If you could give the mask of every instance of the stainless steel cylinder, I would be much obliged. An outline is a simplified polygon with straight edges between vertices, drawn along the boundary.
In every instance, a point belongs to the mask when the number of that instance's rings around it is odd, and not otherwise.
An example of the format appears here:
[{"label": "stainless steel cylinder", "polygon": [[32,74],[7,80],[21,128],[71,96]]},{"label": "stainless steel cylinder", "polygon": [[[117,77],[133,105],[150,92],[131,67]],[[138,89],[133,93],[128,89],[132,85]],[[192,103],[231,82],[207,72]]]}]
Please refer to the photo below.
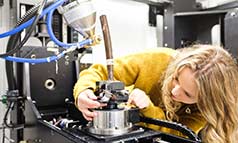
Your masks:
[{"label": "stainless steel cylinder", "polygon": [[129,122],[129,111],[126,109],[122,110],[116,109],[112,109],[114,110],[96,110],[94,111],[98,113],[97,117],[94,117],[94,118],[91,124],[88,129],[89,132],[94,134],[105,135],[118,135],[122,134],[127,133],[132,130],[132,123]]}]

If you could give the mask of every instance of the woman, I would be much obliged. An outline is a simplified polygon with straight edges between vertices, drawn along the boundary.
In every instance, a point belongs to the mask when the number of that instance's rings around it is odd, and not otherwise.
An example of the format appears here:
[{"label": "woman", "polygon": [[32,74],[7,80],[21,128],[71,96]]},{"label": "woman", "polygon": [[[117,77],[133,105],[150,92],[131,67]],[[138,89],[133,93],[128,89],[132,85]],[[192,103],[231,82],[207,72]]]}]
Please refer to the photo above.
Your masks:
[{"label": "woman", "polygon": [[[180,122],[190,128],[197,133],[202,130],[202,141],[208,143],[233,143],[236,141],[235,137],[237,132],[238,114],[238,68],[236,62],[227,51],[220,47],[208,45],[196,45],[178,51],[165,48],[159,48],[155,50],[138,53],[115,59],[114,64],[114,78],[123,82],[128,86],[134,85],[134,89],[130,94],[128,104],[133,104],[140,108],[141,114],[148,117],[168,120]],[[74,95],[78,109],[82,112],[84,117],[88,120],[92,120],[96,115],[90,108],[97,108],[103,105],[96,101],[97,97],[93,93],[96,81],[107,80],[107,71],[105,66],[96,63],[87,70],[81,72],[80,77],[74,88]],[[176,131],[153,125],[143,124],[150,128],[179,135]]]}]

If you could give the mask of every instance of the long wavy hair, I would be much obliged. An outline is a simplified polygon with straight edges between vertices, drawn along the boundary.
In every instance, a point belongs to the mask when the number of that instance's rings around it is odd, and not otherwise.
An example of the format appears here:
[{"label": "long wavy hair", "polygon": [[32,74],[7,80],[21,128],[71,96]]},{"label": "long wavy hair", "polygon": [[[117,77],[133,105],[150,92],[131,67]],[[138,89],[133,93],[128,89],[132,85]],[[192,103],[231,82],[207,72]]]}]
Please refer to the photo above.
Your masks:
[{"label": "long wavy hair", "polygon": [[238,124],[238,68],[234,58],[224,49],[222,47],[209,45],[193,45],[193,46],[180,50],[180,51],[168,67],[165,73],[162,88],[163,99],[164,105],[166,109],[166,115],[167,119],[172,120],[179,120],[178,115],[177,117],[176,112],[181,106],[181,104],[171,99],[172,82],[175,75],[184,68],[187,67],[193,71],[197,87],[198,87],[198,97],[197,106],[204,118],[206,119],[207,123],[202,132],[202,138],[204,142],[209,143],[234,143],[238,140],[234,138],[238,136],[237,132]]}]

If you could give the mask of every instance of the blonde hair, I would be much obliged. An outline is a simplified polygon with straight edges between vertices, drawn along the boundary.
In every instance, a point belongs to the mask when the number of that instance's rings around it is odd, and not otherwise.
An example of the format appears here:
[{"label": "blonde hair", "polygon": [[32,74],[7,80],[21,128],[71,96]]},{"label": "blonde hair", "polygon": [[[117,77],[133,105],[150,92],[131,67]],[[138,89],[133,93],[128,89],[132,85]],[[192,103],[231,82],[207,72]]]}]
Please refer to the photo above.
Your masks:
[{"label": "blonde hair", "polygon": [[238,69],[237,64],[230,54],[222,48],[217,46],[205,45],[195,45],[191,47],[183,49],[174,59],[168,67],[165,73],[164,78],[162,89],[163,99],[164,105],[166,109],[166,115],[169,120],[179,120],[175,112],[181,107],[181,103],[173,101],[171,97],[172,83],[175,74],[185,67],[190,68],[194,73],[195,79],[198,89],[198,99],[197,106],[204,118],[206,119],[207,123],[202,133],[203,142],[210,143],[231,143],[235,142],[235,132],[237,136],[238,118]]}]

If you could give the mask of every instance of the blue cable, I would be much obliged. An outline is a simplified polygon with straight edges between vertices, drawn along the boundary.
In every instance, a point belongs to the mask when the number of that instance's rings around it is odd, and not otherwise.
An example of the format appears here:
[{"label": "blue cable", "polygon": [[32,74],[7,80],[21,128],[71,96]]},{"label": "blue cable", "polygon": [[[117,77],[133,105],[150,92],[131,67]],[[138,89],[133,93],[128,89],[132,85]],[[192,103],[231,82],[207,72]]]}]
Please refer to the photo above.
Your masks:
[{"label": "blue cable", "polygon": [[[60,0],[48,7],[42,12],[41,17],[46,14],[48,13],[47,22],[47,26],[48,32],[52,41],[56,43],[58,45],[62,47],[69,48],[73,46],[79,47],[77,48],[84,47],[85,45],[89,45],[92,44],[93,40],[91,39],[87,39],[80,42],[74,43],[64,43],[58,40],[55,36],[52,29],[52,18],[54,10],[59,6],[63,4],[66,0]],[[2,57],[6,60],[14,62],[25,63],[37,64],[42,63],[46,63],[50,62],[55,61],[61,58],[65,55],[65,54],[64,50],[63,52],[55,56],[53,56],[45,58],[33,59],[17,57],[12,56]],[[6,37],[10,35],[16,34],[18,32],[31,25],[34,19],[34,17],[12,30],[2,34],[0,34],[0,38]]]},{"label": "blue cable", "polygon": [[[66,48],[73,46],[82,47],[82,43],[81,42],[75,43],[64,43],[58,40],[55,36],[52,29],[52,21],[53,13],[56,8],[54,9],[53,9],[48,13],[47,18],[47,30],[50,37],[52,41],[61,47]],[[90,39],[86,39],[89,40],[84,42],[89,42],[89,44],[93,41]]]},{"label": "blue cable", "polygon": [[[11,56],[4,57],[4,59],[9,61],[21,63],[28,63],[35,64],[46,63],[58,60],[64,56],[65,55],[65,51],[64,51],[59,54],[58,55],[45,58],[31,59],[27,58],[23,58]],[[86,45],[88,45],[92,43],[92,40],[90,39],[86,39],[86,40],[79,42],[77,47],[82,47]]]},{"label": "blue cable", "polygon": [[62,53],[58,54],[58,55],[45,58],[34,59],[24,58],[9,56],[5,57],[4,59],[9,61],[21,63],[29,63],[33,64],[48,63],[54,61],[55,61],[61,58],[65,55],[63,51]]},{"label": "blue cable", "polygon": [[[11,30],[7,32],[0,34],[0,38],[3,38],[8,36],[13,35],[21,31],[27,27],[31,25],[35,17],[32,18],[26,22]],[[45,9],[42,13],[40,17],[44,16],[45,15],[50,11],[53,9],[55,9],[59,6],[63,4],[66,0],[60,0],[56,2]]]},{"label": "blue cable", "polygon": [[[51,28],[52,24],[52,18],[54,10],[59,6],[63,4],[66,0],[60,0],[56,2],[45,9],[44,10],[41,15],[41,18],[44,14],[45,16],[48,12],[47,22],[47,24],[48,22],[47,27],[50,37],[52,40],[53,41],[58,45],[62,47],[66,47],[75,46],[81,47],[80,44],[81,43],[71,43],[67,44],[62,42],[57,39],[53,33],[52,26]],[[34,19],[34,17],[32,18],[26,22],[15,28],[5,33],[0,34],[0,38],[3,38],[17,33],[29,26],[31,25]]]}]

